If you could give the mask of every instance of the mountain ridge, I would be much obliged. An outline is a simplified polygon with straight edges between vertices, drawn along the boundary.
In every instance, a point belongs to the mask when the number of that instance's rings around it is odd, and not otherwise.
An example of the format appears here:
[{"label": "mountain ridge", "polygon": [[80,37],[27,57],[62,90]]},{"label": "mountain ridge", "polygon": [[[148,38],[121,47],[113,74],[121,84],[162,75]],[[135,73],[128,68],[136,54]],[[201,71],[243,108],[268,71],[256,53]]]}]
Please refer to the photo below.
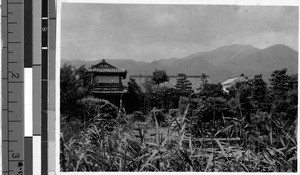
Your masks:
[{"label": "mountain ridge", "polygon": [[[225,81],[229,76],[237,75],[243,73],[248,76],[252,76],[258,74],[262,74],[265,78],[269,78],[272,72],[277,69],[288,68],[288,73],[298,73],[298,52],[287,46],[280,44],[270,46],[264,49],[260,49],[249,45],[240,45],[236,44],[234,45],[228,45],[217,48],[211,51],[194,53],[182,58],[170,58],[162,59],[150,62],[141,61],[137,61],[129,59],[107,59],[107,62],[117,67],[125,69],[128,71],[128,75],[151,75],[155,69],[164,69],[168,75],[176,75],[180,73],[184,73],[188,75],[200,75],[203,73],[207,74],[214,83]],[[91,61],[77,60],[70,61],[68,62],[77,67],[85,64],[87,68],[94,64],[96,64],[103,59],[98,60]],[[62,65],[69,61],[61,59]]]}]

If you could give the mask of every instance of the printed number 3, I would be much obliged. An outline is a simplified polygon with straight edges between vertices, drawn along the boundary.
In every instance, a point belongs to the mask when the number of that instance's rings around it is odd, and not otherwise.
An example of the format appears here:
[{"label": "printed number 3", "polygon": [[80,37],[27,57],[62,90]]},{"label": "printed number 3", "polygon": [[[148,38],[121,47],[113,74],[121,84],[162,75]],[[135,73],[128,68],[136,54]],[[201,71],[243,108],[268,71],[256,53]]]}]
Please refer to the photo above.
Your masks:
[{"label": "printed number 3", "polygon": [[12,156],[12,158],[19,158],[19,154],[17,153],[13,153]]}]

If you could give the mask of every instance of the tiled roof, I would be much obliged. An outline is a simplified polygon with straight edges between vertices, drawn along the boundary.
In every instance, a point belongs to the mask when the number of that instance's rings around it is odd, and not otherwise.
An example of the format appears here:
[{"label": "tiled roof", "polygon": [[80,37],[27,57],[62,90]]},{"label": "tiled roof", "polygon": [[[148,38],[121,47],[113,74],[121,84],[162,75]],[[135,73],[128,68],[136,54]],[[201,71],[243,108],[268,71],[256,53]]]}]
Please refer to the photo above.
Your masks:
[{"label": "tiled roof", "polygon": [[123,69],[117,68],[113,66],[108,63],[103,59],[101,62],[93,66],[88,69],[88,72],[100,72],[107,73],[105,72],[112,73],[127,73],[127,70]]},{"label": "tiled roof", "polygon": [[107,68],[103,69],[95,68],[89,68],[88,71],[91,72],[109,72],[122,73],[127,71],[123,69],[113,69]]},{"label": "tiled roof", "polygon": [[245,78],[243,74],[242,75],[231,77],[222,83],[222,85],[227,85],[232,83],[235,82],[235,81],[241,79],[242,78],[246,79]]},{"label": "tiled roof", "polygon": [[239,76],[237,77],[235,77],[227,79],[226,81],[221,84],[223,85],[229,84],[240,78]]}]

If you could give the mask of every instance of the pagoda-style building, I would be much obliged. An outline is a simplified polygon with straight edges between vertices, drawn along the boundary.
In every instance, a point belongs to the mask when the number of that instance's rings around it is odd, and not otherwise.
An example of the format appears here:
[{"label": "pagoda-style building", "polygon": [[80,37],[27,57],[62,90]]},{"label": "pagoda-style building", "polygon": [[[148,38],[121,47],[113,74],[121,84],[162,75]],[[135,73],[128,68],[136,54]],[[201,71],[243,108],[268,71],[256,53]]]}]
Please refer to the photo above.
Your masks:
[{"label": "pagoda-style building", "polygon": [[125,79],[127,74],[127,70],[117,68],[108,63],[103,59],[101,62],[89,68],[87,72],[91,74],[91,81],[92,81],[94,85],[91,91],[92,91],[92,96],[96,98],[106,99],[118,107],[122,107],[124,106],[123,102],[124,94],[128,92],[127,91],[124,87],[122,83],[122,79]]}]

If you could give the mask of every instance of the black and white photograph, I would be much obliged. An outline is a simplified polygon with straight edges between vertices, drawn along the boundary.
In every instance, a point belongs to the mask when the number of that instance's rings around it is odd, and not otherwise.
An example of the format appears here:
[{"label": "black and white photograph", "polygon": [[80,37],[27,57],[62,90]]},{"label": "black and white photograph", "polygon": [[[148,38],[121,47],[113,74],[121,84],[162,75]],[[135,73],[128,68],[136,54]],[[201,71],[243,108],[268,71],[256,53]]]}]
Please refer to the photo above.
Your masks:
[{"label": "black and white photograph", "polygon": [[191,4],[157,4],[83,3],[62,2],[60,14],[60,70],[59,74],[60,98],[60,124],[59,163],[61,172],[297,172],[298,74],[298,52],[299,6]]}]

